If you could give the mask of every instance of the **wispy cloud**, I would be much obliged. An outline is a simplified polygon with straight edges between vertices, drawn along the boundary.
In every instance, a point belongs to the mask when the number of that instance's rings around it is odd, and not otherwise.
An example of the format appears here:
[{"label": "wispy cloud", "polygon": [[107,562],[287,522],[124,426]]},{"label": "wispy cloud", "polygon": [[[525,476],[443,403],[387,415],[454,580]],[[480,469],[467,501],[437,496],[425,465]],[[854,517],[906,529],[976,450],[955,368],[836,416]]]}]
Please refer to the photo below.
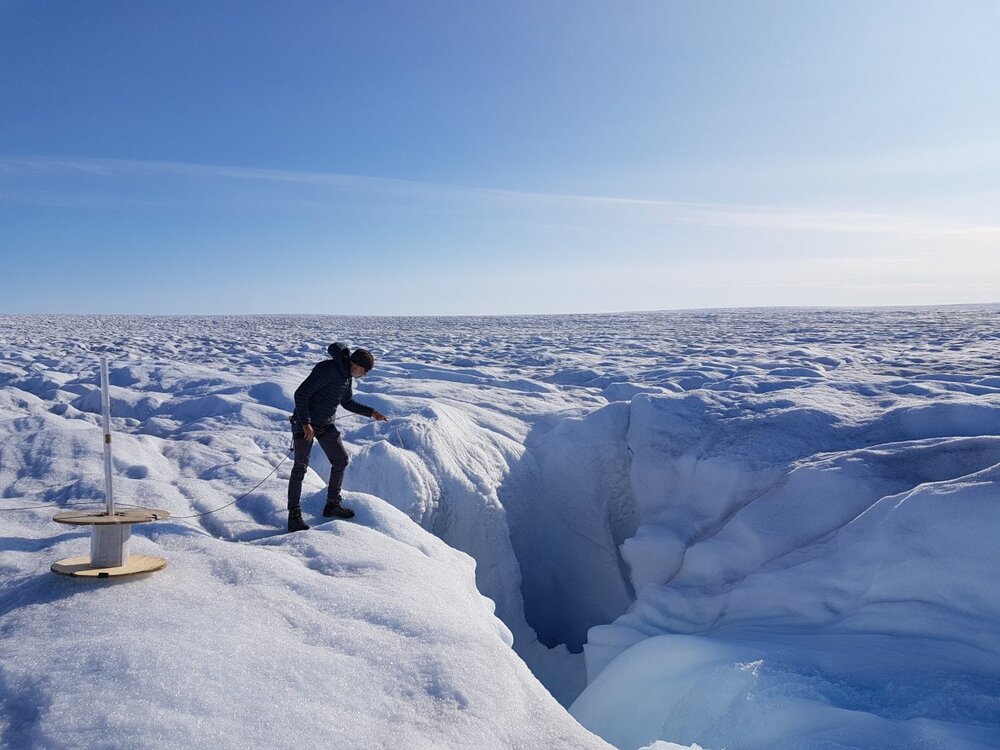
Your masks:
[{"label": "wispy cloud", "polygon": [[[1000,224],[964,224],[903,215],[790,207],[680,201],[630,197],[524,191],[337,173],[141,160],[27,157],[0,157],[0,180],[12,185],[0,192],[0,201],[53,205],[93,205],[102,202],[85,192],[92,189],[98,192],[118,180],[175,179],[209,186],[241,183],[258,188],[274,185],[332,189],[336,191],[401,200],[405,199],[436,200],[447,206],[461,200],[556,210],[579,209],[618,221],[725,228],[905,236],[960,237],[971,240],[1000,238]],[[296,204],[314,206],[330,203],[321,195],[291,197],[266,196],[285,205]],[[157,203],[176,204],[175,200],[132,196],[114,198],[123,206],[148,206]],[[62,180],[55,195],[37,187]],[[17,187],[18,180],[31,180],[31,189]]]}]

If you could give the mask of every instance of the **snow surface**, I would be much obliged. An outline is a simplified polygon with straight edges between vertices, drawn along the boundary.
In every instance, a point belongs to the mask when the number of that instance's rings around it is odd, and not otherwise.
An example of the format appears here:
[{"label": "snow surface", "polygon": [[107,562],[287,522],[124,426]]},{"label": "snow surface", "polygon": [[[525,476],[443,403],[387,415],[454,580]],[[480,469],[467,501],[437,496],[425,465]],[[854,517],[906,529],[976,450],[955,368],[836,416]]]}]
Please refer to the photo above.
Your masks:
[{"label": "snow surface", "polygon": [[[1000,365],[996,306],[894,310],[775,310],[457,319],[412,318],[0,316],[0,509],[42,504],[43,508],[0,513],[0,743],[7,747],[605,747],[585,726],[620,748],[1000,747]],[[352,458],[345,484],[355,521],[319,523],[327,464],[317,449],[302,499],[312,532],[282,535],[288,460],[246,498],[214,514],[135,527],[132,549],[169,558],[167,570],[134,582],[86,584],[47,573],[52,560],[87,553],[87,532],[51,523],[52,509],[80,501],[103,503],[97,357],[110,356],[117,500],[192,515],[228,504],[266,477],[288,451],[287,417],[295,388],[334,339],[373,349],[379,366],[356,386],[358,398],[391,416],[387,425],[348,415],[338,420]]]}]

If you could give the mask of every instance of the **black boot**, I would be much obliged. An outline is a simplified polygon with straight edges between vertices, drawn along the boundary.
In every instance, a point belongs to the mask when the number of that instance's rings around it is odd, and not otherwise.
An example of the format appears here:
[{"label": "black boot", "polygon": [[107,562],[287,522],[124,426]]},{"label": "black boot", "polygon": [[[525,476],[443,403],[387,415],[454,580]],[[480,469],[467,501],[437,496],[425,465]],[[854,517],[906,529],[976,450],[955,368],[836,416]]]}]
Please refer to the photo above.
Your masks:
[{"label": "black boot", "polygon": [[329,518],[334,517],[344,519],[349,519],[355,516],[354,511],[341,505],[339,498],[333,498],[328,500],[323,510],[322,515]]},{"label": "black boot", "polygon": [[288,531],[292,532],[309,530],[311,528],[303,521],[300,508],[298,508],[289,510],[288,523]]}]

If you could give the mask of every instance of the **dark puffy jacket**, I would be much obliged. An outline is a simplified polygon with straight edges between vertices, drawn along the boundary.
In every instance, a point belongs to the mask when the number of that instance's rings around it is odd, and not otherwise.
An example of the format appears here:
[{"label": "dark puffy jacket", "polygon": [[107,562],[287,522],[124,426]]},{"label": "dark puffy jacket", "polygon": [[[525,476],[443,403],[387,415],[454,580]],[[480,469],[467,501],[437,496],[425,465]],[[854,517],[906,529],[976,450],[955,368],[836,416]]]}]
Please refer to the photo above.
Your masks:
[{"label": "dark puffy jacket", "polygon": [[332,359],[318,363],[294,393],[295,418],[302,424],[323,425],[332,419],[339,404],[353,413],[369,416],[374,412],[372,408],[361,404],[353,399],[350,354],[348,346],[338,342],[330,345],[328,351]]}]

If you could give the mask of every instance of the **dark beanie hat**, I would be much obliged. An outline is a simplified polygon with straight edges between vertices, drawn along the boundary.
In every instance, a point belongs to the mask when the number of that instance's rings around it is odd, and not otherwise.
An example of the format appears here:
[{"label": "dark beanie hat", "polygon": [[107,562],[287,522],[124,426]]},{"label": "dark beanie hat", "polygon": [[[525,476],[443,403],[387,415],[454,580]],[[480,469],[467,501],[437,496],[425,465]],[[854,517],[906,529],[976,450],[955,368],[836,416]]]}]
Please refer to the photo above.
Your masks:
[{"label": "dark beanie hat", "polygon": [[352,353],[350,357],[351,362],[364,368],[366,372],[371,370],[374,366],[374,357],[369,351],[359,348]]}]

